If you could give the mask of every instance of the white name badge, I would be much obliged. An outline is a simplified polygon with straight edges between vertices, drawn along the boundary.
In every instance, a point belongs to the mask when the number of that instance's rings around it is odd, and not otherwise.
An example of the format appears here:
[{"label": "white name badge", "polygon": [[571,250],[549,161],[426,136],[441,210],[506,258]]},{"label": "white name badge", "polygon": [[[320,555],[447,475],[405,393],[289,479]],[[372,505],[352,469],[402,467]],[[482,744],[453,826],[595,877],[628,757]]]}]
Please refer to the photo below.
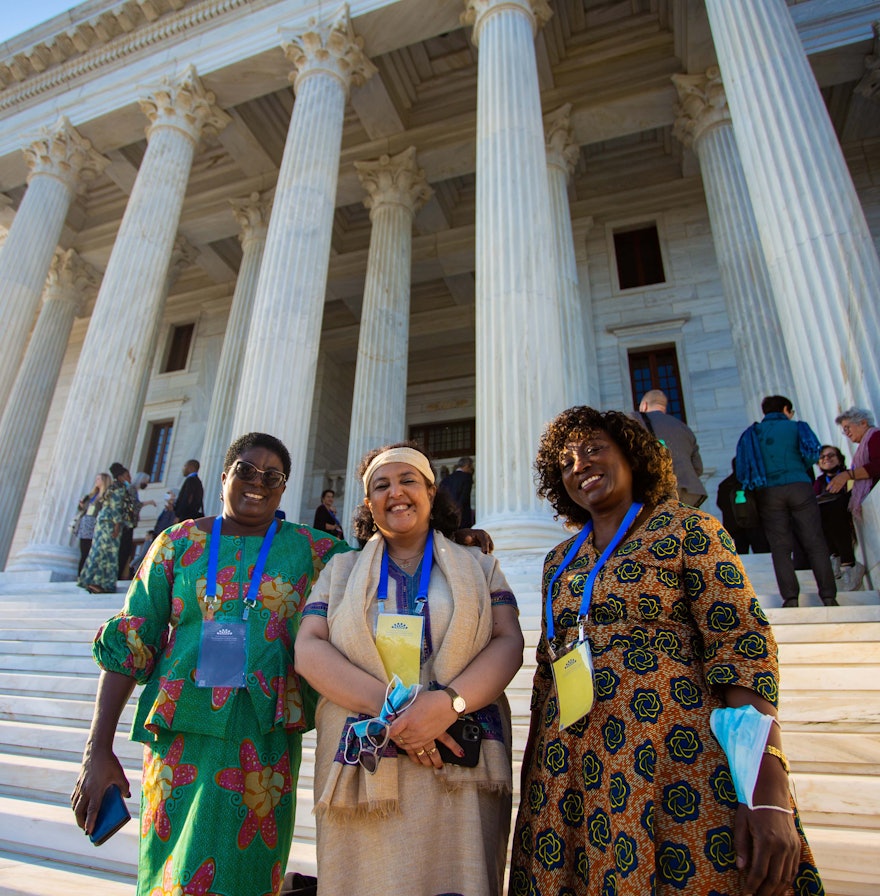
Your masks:
[{"label": "white name badge", "polygon": [[552,667],[559,706],[559,729],[564,729],[580,720],[588,714],[594,702],[594,686],[592,661],[588,641],[575,641],[567,651],[552,663]]},{"label": "white name badge", "polygon": [[376,645],[389,680],[396,674],[406,687],[419,683],[424,619],[419,615],[388,614],[380,613],[377,618],[376,635]]}]

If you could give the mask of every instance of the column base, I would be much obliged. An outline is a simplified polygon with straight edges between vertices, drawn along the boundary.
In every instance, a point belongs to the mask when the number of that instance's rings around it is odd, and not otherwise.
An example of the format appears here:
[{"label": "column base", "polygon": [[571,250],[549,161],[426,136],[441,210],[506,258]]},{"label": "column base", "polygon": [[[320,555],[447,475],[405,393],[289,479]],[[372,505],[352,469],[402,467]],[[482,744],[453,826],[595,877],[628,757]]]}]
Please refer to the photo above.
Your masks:
[{"label": "column base", "polygon": [[32,544],[28,545],[13,558],[6,566],[6,571],[11,572],[36,571],[48,571],[51,575],[51,581],[74,581],[77,576],[79,558],[78,549],[52,544]]},{"label": "column base", "polygon": [[542,556],[570,535],[564,528],[561,523],[543,515],[528,515],[519,513],[514,515],[500,514],[489,516],[479,516],[475,526],[488,531],[494,542],[496,552],[518,551],[539,552]]}]

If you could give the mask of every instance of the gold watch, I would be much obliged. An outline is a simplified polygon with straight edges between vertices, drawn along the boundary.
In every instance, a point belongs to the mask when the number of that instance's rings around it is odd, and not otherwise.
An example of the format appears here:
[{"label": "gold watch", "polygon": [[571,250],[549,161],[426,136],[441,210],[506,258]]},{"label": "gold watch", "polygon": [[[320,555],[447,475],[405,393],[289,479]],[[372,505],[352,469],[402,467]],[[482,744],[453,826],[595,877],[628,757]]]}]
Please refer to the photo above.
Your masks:
[{"label": "gold watch", "polygon": [[767,744],[764,749],[764,753],[775,756],[781,763],[786,773],[790,774],[790,766],[786,756],[781,750],[774,746]]},{"label": "gold watch", "polygon": [[450,697],[452,701],[452,706],[455,712],[460,716],[466,712],[467,705],[465,699],[460,695],[451,687],[447,687],[443,689]]}]

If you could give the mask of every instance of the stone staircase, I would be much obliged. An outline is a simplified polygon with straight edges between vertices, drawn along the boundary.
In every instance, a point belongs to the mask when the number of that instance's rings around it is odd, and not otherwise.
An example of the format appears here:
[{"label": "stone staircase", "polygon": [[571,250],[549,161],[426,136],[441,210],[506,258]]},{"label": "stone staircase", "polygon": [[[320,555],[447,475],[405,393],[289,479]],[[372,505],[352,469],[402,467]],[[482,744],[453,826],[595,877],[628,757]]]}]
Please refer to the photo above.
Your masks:
[{"label": "stone staircase", "polygon": [[[75,824],[68,804],[89,725],[98,672],[90,656],[90,642],[98,625],[121,607],[123,594],[91,596],[69,583],[55,583],[0,573],[0,895],[25,896],[55,892],[101,896],[131,896],[137,859],[137,821],[130,823],[102,847],[95,849]],[[800,609],[781,610],[768,555],[749,555],[744,561],[774,627],[783,668],[781,712],[787,752],[805,825],[829,896],[873,896],[880,891],[880,820],[876,808],[880,803],[880,598],[875,590],[841,594],[839,608],[822,607],[809,573],[804,574]],[[508,690],[514,718],[514,782],[519,780],[519,764],[527,732],[531,684],[540,620],[540,554],[522,552],[502,557],[502,563],[522,608],[521,619],[526,638],[525,663]],[[312,737],[306,743],[298,792],[297,824],[289,868],[315,873],[315,824],[312,812]],[[115,746],[132,784],[131,810],[136,820],[139,802],[141,747],[126,739],[134,704],[127,707]]]}]

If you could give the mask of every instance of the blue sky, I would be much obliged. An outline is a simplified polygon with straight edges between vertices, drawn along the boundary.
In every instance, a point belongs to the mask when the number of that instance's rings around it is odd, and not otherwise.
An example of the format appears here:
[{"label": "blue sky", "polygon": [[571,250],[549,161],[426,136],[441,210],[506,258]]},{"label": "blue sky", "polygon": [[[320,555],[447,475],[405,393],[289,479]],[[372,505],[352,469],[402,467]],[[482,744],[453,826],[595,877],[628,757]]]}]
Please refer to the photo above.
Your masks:
[{"label": "blue sky", "polygon": [[0,44],[33,27],[77,5],[73,0],[0,0]]}]

